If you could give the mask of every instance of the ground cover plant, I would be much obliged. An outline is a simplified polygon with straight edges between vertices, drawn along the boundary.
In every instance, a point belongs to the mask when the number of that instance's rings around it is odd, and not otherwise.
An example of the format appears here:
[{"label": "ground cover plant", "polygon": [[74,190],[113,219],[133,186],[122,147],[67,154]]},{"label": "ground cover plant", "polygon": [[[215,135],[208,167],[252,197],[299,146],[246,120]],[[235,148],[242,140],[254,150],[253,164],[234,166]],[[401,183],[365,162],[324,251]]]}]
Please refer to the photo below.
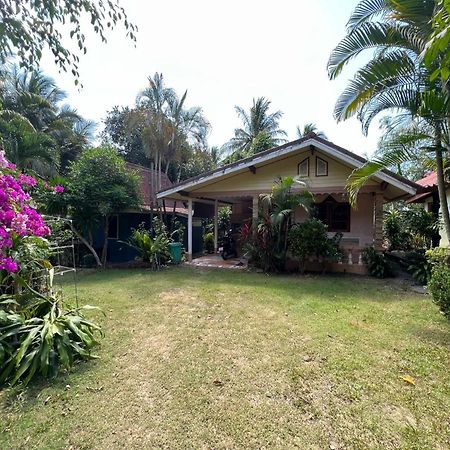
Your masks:
[{"label": "ground cover plant", "polygon": [[107,334],[96,352],[101,358],[81,364],[72,372],[57,379],[55,383],[35,382],[26,389],[18,388],[0,391],[0,448],[84,449],[147,448],[201,448],[400,449],[449,448],[450,424],[448,387],[450,383],[450,330],[448,322],[429,297],[411,292],[398,281],[344,276],[274,276],[236,271],[216,271],[181,267],[155,272],[147,270],[115,270],[85,273],[79,280],[80,301],[92,303],[106,311],[106,317],[99,319]]}]

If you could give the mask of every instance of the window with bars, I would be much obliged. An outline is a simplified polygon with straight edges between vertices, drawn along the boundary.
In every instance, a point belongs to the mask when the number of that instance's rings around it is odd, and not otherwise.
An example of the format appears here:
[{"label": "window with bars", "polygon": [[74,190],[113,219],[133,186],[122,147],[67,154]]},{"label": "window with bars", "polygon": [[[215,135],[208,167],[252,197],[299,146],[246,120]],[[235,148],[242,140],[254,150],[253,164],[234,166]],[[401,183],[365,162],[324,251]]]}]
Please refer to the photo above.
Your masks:
[{"label": "window with bars", "polygon": [[350,226],[351,208],[349,203],[345,202],[337,202],[331,195],[322,202],[316,205],[316,217],[328,226],[328,231],[335,232],[350,232]]}]

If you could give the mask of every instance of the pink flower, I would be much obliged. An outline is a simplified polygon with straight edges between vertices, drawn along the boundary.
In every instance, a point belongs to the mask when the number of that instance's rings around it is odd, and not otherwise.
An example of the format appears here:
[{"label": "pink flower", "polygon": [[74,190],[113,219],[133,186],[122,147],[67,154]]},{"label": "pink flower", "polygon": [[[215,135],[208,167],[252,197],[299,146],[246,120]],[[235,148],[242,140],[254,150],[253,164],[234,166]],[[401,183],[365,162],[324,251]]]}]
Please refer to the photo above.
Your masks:
[{"label": "pink flower", "polygon": [[10,257],[2,257],[0,254],[0,270],[6,270],[7,272],[12,273],[17,272],[18,268],[18,266],[16,262]]},{"label": "pink flower", "polygon": [[18,182],[22,185],[30,186],[31,187],[36,185],[36,181],[33,177],[22,174],[20,174],[18,178]]},{"label": "pink flower", "polygon": [[65,189],[64,190],[64,186],[60,185],[55,185],[54,188],[53,187],[55,193],[63,193]]}]

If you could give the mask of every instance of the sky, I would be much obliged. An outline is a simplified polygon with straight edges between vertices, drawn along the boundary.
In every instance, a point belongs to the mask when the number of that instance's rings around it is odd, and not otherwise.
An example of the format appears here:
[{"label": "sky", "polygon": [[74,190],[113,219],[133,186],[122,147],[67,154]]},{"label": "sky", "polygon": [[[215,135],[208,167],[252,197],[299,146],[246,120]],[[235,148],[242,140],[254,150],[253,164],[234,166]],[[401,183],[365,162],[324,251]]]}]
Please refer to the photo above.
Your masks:
[{"label": "sky", "polygon": [[[370,128],[368,138],[363,135],[360,124],[355,118],[338,125],[332,115],[335,102],[361,61],[354,61],[337,80],[330,81],[327,75],[326,64],[331,51],[345,34],[345,25],[358,0],[280,0],[276,1],[256,0],[230,0],[226,2],[169,0],[162,1],[144,0],[122,0],[121,4],[126,9],[129,19],[139,27],[136,45],[126,38],[124,29],[120,26],[108,34],[108,41],[105,45],[94,32],[86,32],[88,51],[86,55],[81,56],[80,71],[82,90],[75,86],[72,75],[59,72],[49,55],[44,56],[42,67],[45,73],[55,78],[60,86],[68,93],[68,102],[84,116],[100,124],[107,111],[116,105],[133,105],[137,94],[146,86],[147,76],[162,71],[168,86],[175,88],[179,94],[188,89],[187,106],[201,106],[212,127],[208,144],[220,146],[232,137],[234,129],[241,126],[233,106],[238,105],[248,109],[254,97],[264,96],[271,100],[273,111],[281,110],[284,114],[280,124],[291,140],[296,138],[296,126],[313,121],[333,142],[361,155],[371,155],[376,148],[380,133],[376,121]],[[90,30],[87,21],[85,30]]]}]

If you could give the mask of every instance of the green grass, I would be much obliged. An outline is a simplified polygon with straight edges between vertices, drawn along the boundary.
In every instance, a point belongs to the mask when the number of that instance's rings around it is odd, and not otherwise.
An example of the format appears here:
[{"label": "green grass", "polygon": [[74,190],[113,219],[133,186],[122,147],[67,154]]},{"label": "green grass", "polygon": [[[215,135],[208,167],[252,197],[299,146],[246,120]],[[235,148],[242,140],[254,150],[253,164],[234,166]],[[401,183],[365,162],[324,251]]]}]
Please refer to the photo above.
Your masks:
[{"label": "green grass", "polygon": [[[25,389],[0,391],[0,449],[114,449],[118,448],[217,449],[247,448],[288,449],[450,449],[450,326],[427,297],[412,293],[399,282],[353,277],[276,277],[244,272],[172,268],[159,273],[137,270],[108,271],[80,276],[79,290],[81,302],[102,306],[107,317],[98,317],[107,334],[97,352],[101,359],[79,365],[53,382],[39,381]],[[405,375],[413,376],[416,384],[411,386],[400,378]]]}]

